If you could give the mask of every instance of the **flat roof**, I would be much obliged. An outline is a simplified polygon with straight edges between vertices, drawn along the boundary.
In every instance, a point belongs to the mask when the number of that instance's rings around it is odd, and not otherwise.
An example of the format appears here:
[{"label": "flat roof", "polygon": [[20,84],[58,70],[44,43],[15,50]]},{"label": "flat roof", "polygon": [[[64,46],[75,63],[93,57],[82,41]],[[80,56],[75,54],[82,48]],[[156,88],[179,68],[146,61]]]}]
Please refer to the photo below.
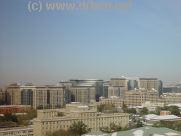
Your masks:
[{"label": "flat roof", "polygon": [[144,127],[133,129],[126,131],[121,131],[110,134],[103,133],[97,132],[99,133],[91,133],[83,135],[84,136],[181,136],[181,133],[177,131],[174,131],[174,130],[162,127],[161,128],[157,128],[149,126],[145,126],[147,127]]},{"label": "flat roof", "polygon": [[158,78],[139,78],[139,80],[158,80]]}]

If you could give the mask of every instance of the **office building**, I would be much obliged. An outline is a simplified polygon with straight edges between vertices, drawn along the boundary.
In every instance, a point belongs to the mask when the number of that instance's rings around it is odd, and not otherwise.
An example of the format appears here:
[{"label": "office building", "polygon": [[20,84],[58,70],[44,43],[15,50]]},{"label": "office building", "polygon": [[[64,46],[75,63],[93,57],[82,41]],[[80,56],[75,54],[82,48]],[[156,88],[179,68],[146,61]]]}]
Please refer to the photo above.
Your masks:
[{"label": "office building", "polygon": [[128,90],[131,90],[138,89],[138,81],[136,80],[131,80],[133,79],[129,80],[128,81]]},{"label": "office building", "polygon": [[[60,110],[52,110],[48,109],[50,110],[38,110],[38,114],[36,119],[34,119],[34,136],[46,136],[46,134],[50,132],[54,132],[60,129],[64,129],[67,130],[74,122],[81,121],[89,127],[87,128],[91,128],[91,131],[94,132],[100,131],[100,128],[105,127],[109,127],[111,123],[115,123],[115,124],[120,126],[123,128],[127,127],[128,126],[129,118],[129,114],[123,113],[103,113],[97,112],[93,110],[89,110],[71,111],[69,109],[69,114],[65,114],[64,116],[59,116],[58,112],[63,112]],[[83,107],[84,109],[86,108],[84,107]]]},{"label": "office building", "polygon": [[139,78],[139,88],[143,88],[147,90],[154,90],[152,89],[159,91],[160,94],[162,91],[162,81],[161,81],[156,78]]},{"label": "office building", "polygon": [[181,93],[164,93],[160,96],[162,100],[166,105],[170,104],[174,104],[181,103]]},{"label": "office building", "polygon": [[37,86],[35,91],[34,94],[33,100],[34,100],[33,106],[36,110],[37,107],[38,109],[51,108],[49,109],[59,108],[63,107],[65,104],[65,91],[64,87],[60,86],[49,85],[45,86]]},{"label": "office building", "polygon": [[45,86],[35,86],[31,84],[20,85],[18,84],[13,84],[7,87],[7,98],[8,104],[13,105],[30,105],[34,108],[36,109],[39,108],[59,108],[64,106],[65,104],[65,98],[64,100],[65,94],[64,96],[65,92],[64,87],[60,86],[49,85]]},{"label": "office building", "polygon": [[71,84],[72,82],[72,87],[70,88],[71,94],[71,100],[72,102],[76,101],[74,102],[79,102],[88,103],[93,100],[94,101],[98,101],[100,96],[103,96],[103,80],[92,79],[88,79],[82,80],[76,79],[74,80],[70,80]]},{"label": "office building", "polygon": [[124,104],[128,106],[140,106],[147,101],[149,101],[153,103],[155,103],[160,102],[159,98],[159,94],[158,91],[154,90],[136,89],[138,90],[129,91],[125,92],[124,100]]},{"label": "office building", "polygon": [[4,91],[0,88],[0,105],[6,104],[6,92]]},{"label": "office building", "polygon": [[19,85],[21,84],[12,84],[8,86],[6,90],[7,92],[7,103],[11,105],[29,105],[33,106],[33,93],[36,89],[36,87],[31,84]]},{"label": "office building", "polygon": [[122,78],[111,78],[109,87],[108,88],[108,98],[112,96],[123,97],[124,97],[125,90],[126,92],[128,89],[128,80],[126,78],[120,77]]},{"label": "office building", "polygon": [[103,104],[108,105],[114,105],[116,107],[122,107],[123,103],[123,99],[119,97],[115,96],[112,96],[108,98],[102,97],[100,97],[99,104],[102,105],[100,104],[105,105]]}]

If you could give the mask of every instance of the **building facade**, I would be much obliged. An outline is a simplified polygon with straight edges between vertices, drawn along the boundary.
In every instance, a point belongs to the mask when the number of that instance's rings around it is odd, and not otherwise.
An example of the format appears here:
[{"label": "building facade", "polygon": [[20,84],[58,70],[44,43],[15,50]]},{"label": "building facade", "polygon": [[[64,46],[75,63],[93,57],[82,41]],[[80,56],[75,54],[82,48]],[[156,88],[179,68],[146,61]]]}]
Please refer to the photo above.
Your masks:
[{"label": "building facade", "polygon": [[123,97],[124,97],[124,93],[128,90],[128,80],[125,78],[111,78],[110,83],[108,89],[108,98],[112,96]]},{"label": "building facade", "polygon": [[86,104],[87,104],[96,100],[96,90],[94,86],[84,85],[78,85],[80,86],[75,86],[71,87],[71,101],[74,102],[80,102]]},{"label": "building facade", "polygon": [[143,88],[147,90],[156,90],[160,92],[162,91],[162,81],[161,81],[156,78],[139,78],[139,88]]},{"label": "building facade", "polygon": [[34,136],[33,133],[33,128],[31,127],[15,127],[11,128],[6,128],[0,129],[0,136]]},{"label": "building facade", "polygon": [[149,101],[155,103],[160,101],[159,99],[159,95],[158,91],[154,90],[150,91],[143,89],[136,89],[138,90],[128,91],[126,92],[124,98],[124,104],[128,106],[140,106],[146,102],[147,101]]},{"label": "building facade", "polygon": [[166,105],[171,104],[181,103],[181,93],[163,93],[161,96],[162,101],[166,104]]},{"label": "building facade", "polygon": [[0,88],[0,105],[6,104],[6,92],[4,91]]},{"label": "building facade", "polygon": [[128,126],[129,118],[129,114],[123,113],[100,113],[93,111],[86,111],[80,112],[76,111],[66,115],[67,116],[59,117],[57,111],[46,110],[42,111],[44,110],[40,111],[38,111],[38,115],[36,119],[34,121],[34,136],[46,136],[47,133],[56,131],[60,129],[64,129],[67,130],[74,122],[81,121],[88,126],[89,129],[90,127],[92,132],[96,132],[100,130],[100,128],[104,127],[108,127],[111,123],[115,123],[115,124],[120,126],[123,128]]},{"label": "building facade", "polygon": [[60,86],[40,86],[26,85],[22,85],[14,84],[7,87],[7,96],[8,104],[13,105],[30,105],[34,108],[36,109],[39,108],[59,108],[64,106],[65,104],[65,100],[64,95],[65,97],[65,91],[64,87]]},{"label": "building facade", "polygon": [[99,104],[102,105],[100,104],[105,105],[103,104],[108,105],[114,105],[116,107],[122,107],[123,105],[123,99],[119,97],[113,96],[108,98],[100,97],[100,99]]},{"label": "building facade", "polygon": [[12,84],[8,86],[6,90],[7,92],[7,103],[11,105],[29,105],[33,106],[33,93],[36,89],[36,87],[31,84],[22,85],[18,84]]}]

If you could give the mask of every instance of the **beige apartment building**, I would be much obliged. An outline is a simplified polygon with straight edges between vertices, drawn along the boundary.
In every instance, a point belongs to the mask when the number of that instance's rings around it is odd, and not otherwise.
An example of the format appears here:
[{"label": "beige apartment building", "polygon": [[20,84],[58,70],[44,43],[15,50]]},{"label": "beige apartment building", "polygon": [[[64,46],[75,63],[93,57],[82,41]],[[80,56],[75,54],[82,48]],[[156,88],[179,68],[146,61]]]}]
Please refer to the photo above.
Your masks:
[{"label": "beige apartment building", "polygon": [[125,92],[124,100],[124,104],[128,106],[140,106],[147,101],[153,102],[155,103],[161,100],[159,100],[159,95],[158,91],[154,90],[150,91],[143,89],[137,89],[139,90],[134,90]]},{"label": "beige apartment building", "polygon": [[65,92],[64,87],[60,86],[34,86],[31,84],[22,85],[14,84],[7,87],[7,95],[8,103],[12,105],[30,105],[34,108],[36,109],[39,108],[43,109],[44,108],[59,108],[64,106],[65,104],[64,96]]},{"label": "beige apartment building", "polygon": [[116,123],[114,124],[119,125],[124,128],[124,127],[128,126],[129,118],[129,114],[123,113],[100,113],[92,110],[84,111],[74,111],[70,112],[64,116],[60,117],[57,115],[59,115],[57,110],[52,110],[48,109],[50,110],[38,110],[38,114],[37,118],[34,121],[34,136],[46,136],[47,133],[56,131],[60,129],[64,129],[67,130],[74,122],[81,121],[85,124],[90,128],[92,132],[96,132],[100,130],[100,128],[109,126],[112,123]]},{"label": "beige apartment building", "polygon": [[7,92],[7,100],[8,104],[13,105],[33,105],[33,93],[36,89],[36,87],[31,84],[22,85],[18,84],[12,84],[8,86],[6,90]]},{"label": "beige apartment building", "polygon": [[6,100],[5,96],[6,98],[6,92],[4,91],[0,88],[0,105],[5,103],[5,98]]},{"label": "beige apartment building", "polygon": [[0,129],[0,136],[33,136],[33,129],[30,125],[29,127],[19,127],[5,128]]},{"label": "beige apartment building", "polygon": [[162,101],[166,104],[166,105],[171,104],[181,103],[181,93],[163,93],[161,96]]},{"label": "beige apartment building", "polygon": [[143,88],[147,90],[151,90],[154,89],[158,91],[162,88],[162,86],[161,81],[160,81],[156,78],[140,78],[139,81],[139,88]]},{"label": "beige apartment building", "polygon": [[123,97],[124,97],[125,90],[126,92],[128,89],[128,80],[126,78],[120,77],[122,78],[111,78],[110,83],[109,81],[108,91],[107,95],[108,93],[108,98],[112,96]]},{"label": "beige apartment building", "polygon": [[64,87],[58,86],[54,86],[50,85],[48,86],[40,86],[36,87],[36,90],[33,95],[34,101],[33,107],[36,108],[51,108],[49,109],[59,108],[63,107],[65,104],[65,100],[64,96],[65,92]]},{"label": "beige apartment building", "polygon": [[123,103],[123,99],[119,97],[115,96],[112,96],[108,98],[100,97],[99,102],[99,104],[103,104],[114,105],[116,107],[122,107]]},{"label": "beige apartment building", "polygon": [[127,89],[128,85],[128,82],[126,78],[120,77],[122,78],[111,78],[110,82],[110,86],[121,87],[126,87]]},{"label": "beige apartment building", "polygon": [[95,86],[83,84],[78,86],[73,86],[70,88],[71,92],[71,98],[73,102],[80,102],[86,104],[90,103],[94,101],[95,101],[96,94],[96,90]]}]

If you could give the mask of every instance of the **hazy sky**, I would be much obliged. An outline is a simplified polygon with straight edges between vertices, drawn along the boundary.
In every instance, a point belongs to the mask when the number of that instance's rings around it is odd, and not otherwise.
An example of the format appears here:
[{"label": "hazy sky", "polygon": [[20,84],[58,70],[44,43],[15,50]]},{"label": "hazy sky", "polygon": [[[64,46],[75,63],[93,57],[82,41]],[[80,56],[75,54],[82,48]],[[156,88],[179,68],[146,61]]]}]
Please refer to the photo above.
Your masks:
[{"label": "hazy sky", "polygon": [[132,6],[128,9],[96,10],[50,11],[52,12],[45,11],[38,13],[29,13],[27,9],[27,4],[30,0],[0,0],[0,84],[5,84],[13,82],[21,82],[21,81],[45,84],[50,83],[57,83],[58,81],[73,78],[93,78],[108,79],[111,77],[117,77],[123,75],[137,77],[157,77],[165,81],[174,81],[181,80],[181,0],[133,0]]}]

